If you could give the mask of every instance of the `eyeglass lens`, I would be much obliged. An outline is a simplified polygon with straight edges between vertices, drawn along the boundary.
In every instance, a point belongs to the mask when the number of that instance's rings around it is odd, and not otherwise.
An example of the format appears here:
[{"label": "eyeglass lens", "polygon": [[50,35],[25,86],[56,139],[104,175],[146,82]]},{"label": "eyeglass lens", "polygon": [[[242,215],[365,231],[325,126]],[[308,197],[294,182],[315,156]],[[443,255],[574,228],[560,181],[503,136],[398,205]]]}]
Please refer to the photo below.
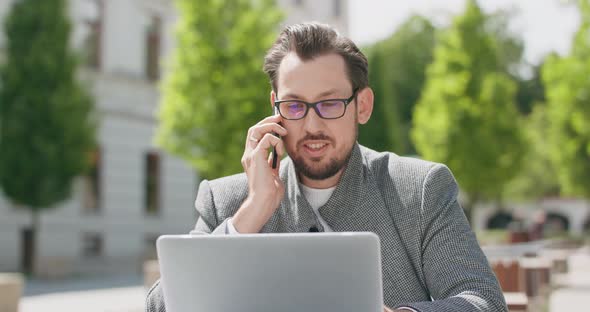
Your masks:
[{"label": "eyeglass lens", "polygon": [[[345,102],[338,100],[333,101],[324,101],[316,104],[317,110],[322,118],[337,118],[342,116],[344,112],[345,108]],[[304,117],[308,107],[305,103],[298,101],[289,101],[285,102],[280,102],[279,107],[280,112],[286,119],[299,119]]]}]

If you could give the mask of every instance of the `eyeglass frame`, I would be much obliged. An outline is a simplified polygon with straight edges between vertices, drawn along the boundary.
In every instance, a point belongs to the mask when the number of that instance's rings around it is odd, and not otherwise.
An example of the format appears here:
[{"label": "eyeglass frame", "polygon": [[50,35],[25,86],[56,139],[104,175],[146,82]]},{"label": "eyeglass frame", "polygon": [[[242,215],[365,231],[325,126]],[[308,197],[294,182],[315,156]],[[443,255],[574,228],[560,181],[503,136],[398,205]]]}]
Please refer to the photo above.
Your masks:
[{"label": "eyeglass frame", "polygon": [[[276,101],[274,102],[274,106],[281,116],[283,118],[287,120],[300,120],[305,118],[309,111],[311,107],[320,118],[330,120],[342,118],[346,114],[347,106],[355,100],[359,88],[355,88],[352,95],[346,99],[326,99],[319,101],[310,103],[302,100],[293,99]],[[342,101],[344,104],[344,109],[343,114],[337,117],[327,118],[322,116],[317,107],[317,105],[323,102],[327,102],[328,101]],[[279,105],[285,102],[298,102],[302,103],[306,105],[306,110],[302,117],[295,119],[290,119],[284,116],[280,111]]]}]

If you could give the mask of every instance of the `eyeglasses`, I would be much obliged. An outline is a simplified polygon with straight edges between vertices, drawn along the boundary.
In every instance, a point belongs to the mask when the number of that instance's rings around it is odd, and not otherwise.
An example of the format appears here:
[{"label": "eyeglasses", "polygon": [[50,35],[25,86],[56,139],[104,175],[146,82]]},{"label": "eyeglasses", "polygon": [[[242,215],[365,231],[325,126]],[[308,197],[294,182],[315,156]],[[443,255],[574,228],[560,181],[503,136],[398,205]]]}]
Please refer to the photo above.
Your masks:
[{"label": "eyeglasses", "polygon": [[356,95],[357,89],[354,89],[352,96],[346,99],[328,99],[312,103],[299,100],[289,100],[275,101],[275,106],[283,118],[289,120],[298,120],[304,118],[307,114],[310,108],[313,108],[317,115],[324,119],[337,119],[341,117],[345,114],[347,106],[353,101]]}]

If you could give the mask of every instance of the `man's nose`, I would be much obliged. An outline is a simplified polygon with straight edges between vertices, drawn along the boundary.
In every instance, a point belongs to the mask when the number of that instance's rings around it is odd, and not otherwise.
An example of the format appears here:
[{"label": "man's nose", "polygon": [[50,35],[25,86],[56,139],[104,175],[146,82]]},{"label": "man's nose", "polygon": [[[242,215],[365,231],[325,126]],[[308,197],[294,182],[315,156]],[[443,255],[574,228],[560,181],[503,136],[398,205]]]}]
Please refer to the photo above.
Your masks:
[{"label": "man's nose", "polygon": [[310,108],[307,115],[303,120],[304,124],[304,130],[305,130],[310,133],[315,133],[319,131],[319,130],[323,130],[325,120],[320,117],[313,108]]}]

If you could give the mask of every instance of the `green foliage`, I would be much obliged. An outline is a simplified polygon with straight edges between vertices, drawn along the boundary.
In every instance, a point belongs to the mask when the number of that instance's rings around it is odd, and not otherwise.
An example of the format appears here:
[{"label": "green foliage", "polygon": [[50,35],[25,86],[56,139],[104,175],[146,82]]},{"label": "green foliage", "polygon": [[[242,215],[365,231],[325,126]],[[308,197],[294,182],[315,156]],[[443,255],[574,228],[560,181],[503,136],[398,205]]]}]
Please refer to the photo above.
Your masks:
[{"label": "green foliage", "polygon": [[157,141],[164,149],[186,160],[196,167],[202,178],[213,178],[242,171],[240,160],[243,151],[247,129],[272,112],[269,100],[269,82],[261,69],[265,52],[273,42],[281,15],[271,0],[238,0],[234,1],[176,0],[176,5],[181,15],[176,31],[177,46],[170,64],[169,72],[163,83],[163,99],[159,116],[160,120]]},{"label": "green foliage", "polygon": [[523,64],[523,58],[524,44],[521,38],[510,32],[509,22],[511,18],[514,18],[515,11],[499,11],[489,15],[486,19],[486,30],[492,34],[496,42],[496,47],[498,50],[498,60],[503,70],[515,80],[517,84],[517,89],[516,102],[519,112],[524,115],[530,114],[535,104],[544,102],[544,89],[540,75],[540,70],[541,66],[533,66],[530,70],[533,76],[527,77],[523,77],[522,72],[528,65]]},{"label": "green foliage", "polygon": [[468,212],[473,203],[482,198],[497,198],[502,192],[504,184],[517,173],[522,160],[523,141],[515,103],[516,85],[507,73],[510,62],[500,47],[502,43],[489,23],[489,17],[485,16],[474,0],[467,2],[466,12],[455,19],[450,29],[443,33],[434,53],[434,62],[428,67],[426,87],[415,109],[413,127],[411,135],[418,151],[424,158],[447,164],[453,171],[463,191],[467,192],[469,202],[466,206]]},{"label": "green foliage", "polygon": [[550,122],[547,112],[547,106],[543,103],[532,104],[532,112],[524,118],[523,127],[523,131],[527,148],[523,157],[525,160],[519,174],[511,181],[507,185],[504,198],[519,199],[523,200],[530,199],[536,199],[548,196],[555,196],[559,195],[559,185],[555,178],[557,175],[557,171],[551,162],[550,157],[551,143],[547,139],[549,135],[549,130],[548,126]]},{"label": "green foliage", "polygon": [[566,57],[550,56],[543,67],[542,74],[546,89],[546,94],[548,102],[547,113],[550,121],[548,138],[551,142],[550,151],[551,160],[557,169],[557,177],[564,194],[590,198],[590,4],[588,0],[578,0],[582,22],[574,40],[571,55]]},{"label": "green foliage", "polygon": [[369,122],[359,127],[359,136],[358,141],[362,144],[373,149],[381,151],[395,151],[401,154],[400,147],[400,136],[401,132],[399,118],[397,112],[397,104],[392,102],[392,91],[389,85],[389,81],[382,76],[387,73],[381,71],[386,60],[381,49],[372,48],[366,53],[369,60],[369,79],[370,85],[374,93],[374,108]]},{"label": "green foliage", "polygon": [[76,60],[69,48],[70,23],[67,18],[66,0],[21,0],[15,2],[5,24],[6,42],[6,59],[0,70],[0,184],[5,195],[14,202],[36,211],[50,206],[69,197],[72,180],[87,169],[89,152],[95,147],[95,124],[92,113],[93,107],[92,100],[76,80]]},{"label": "green foliage", "polygon": [[526,115],[530,114],[534,109],[535,105],[539,103],[545,103],[545,88],[541,76],[541,72],[542,65],[532,67],[533,72],[533,76],[529,79],[525,79],[518,77],[514,77],[518,83],[517,100],[518,109],[521,114]]},{"label": "green foliage", "polygon": [[483,27],[486,33],[489,33],[493,38],[496,43],[496,58],[501,67],[501,70],[515,78],[519,76],[519,71],[523,62],[524,43],[522,39],[511,32],[509,27],[510,19],[514,18],[516,12],[510,11],[500,10],[485,17],[485,19]]},{"label": "green foliage", "polygon": [[391,37],[369,47],[367,53],[369,61],[369,76],[370,84],[375,94],[374,109],[370,122],[360,127],[359,132],[359,142],[374,149],[384,151],[393,151],[400,154],[415,154],[415,150],[409,135],[414,106],[418,100],[425,81],[426,68],[432,61],[432,57],[435,41],[435,29],[428,20],[420,16],[411,16]]}]

